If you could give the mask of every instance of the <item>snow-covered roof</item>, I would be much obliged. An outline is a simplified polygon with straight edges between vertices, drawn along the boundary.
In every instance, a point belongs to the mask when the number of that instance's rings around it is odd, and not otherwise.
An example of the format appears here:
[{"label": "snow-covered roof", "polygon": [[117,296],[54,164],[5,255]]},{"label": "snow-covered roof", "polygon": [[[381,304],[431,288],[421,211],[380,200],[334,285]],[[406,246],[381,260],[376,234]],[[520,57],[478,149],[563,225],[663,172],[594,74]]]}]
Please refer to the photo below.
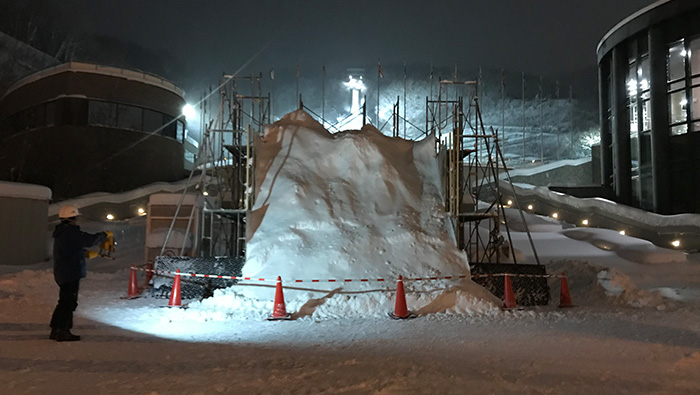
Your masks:
[{"label": "snow-covered roof", "polygon": [[0,197],[6,197],[22,199],[50,200],[52,196],[52,191],[47,187],[38,185],[21,183],[8,182],[0,181]]},{"label": "snow-covered roof", "polygon": [[73,72],[97,74],[110,76],[119,77],[151,85],[168,90],[183,98],[185,92],[175,84],[163,78],[156,75],[139,71],[87,63],[73,62],[69,62],[57,66],[51,67],[30,75],[20,80],[8,88],[1,99],[20,87],[50,76],[66,72]]}]

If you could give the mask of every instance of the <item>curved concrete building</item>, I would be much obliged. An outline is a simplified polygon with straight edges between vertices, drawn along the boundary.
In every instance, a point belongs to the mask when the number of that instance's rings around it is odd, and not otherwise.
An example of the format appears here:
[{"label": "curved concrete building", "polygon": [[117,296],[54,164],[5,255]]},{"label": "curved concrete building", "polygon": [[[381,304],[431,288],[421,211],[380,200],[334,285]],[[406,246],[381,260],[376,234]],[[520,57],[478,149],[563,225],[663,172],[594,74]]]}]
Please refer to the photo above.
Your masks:
[{"label": "curved concrete building", "polygon": [[31,75],[12,85],[0,100],[0,179],[11,181],[44,185],[52,189],[55,201],[92,192],[120,192],[158,181],[172,182],[185,177],[183,153],[184,119],[180,115],[184,104],[183,91],[172,83],[156,76],[137,71],[73,62],[53,67]]},{"label": "curved concrete building", "polygon": [[607,33],[600,42],[597,49],[599,76],[601,124],[601,173],[603,185],[611,191],[618,202],[663,214],[691,212],[700,213],[700,22],[700,0],[661,0],[626,18]]}]

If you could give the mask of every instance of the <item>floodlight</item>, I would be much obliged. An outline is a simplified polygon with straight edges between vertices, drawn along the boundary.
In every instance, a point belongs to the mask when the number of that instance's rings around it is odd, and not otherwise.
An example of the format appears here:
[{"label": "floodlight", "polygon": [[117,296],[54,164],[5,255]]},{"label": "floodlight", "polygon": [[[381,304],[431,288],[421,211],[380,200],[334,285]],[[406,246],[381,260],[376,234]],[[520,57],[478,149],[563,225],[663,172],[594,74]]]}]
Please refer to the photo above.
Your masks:
[{"label": "floodlight", "polygon": [[196,112],[194,107],[190,104],[185,104],[182,109],[182,115],[186,117],[185,118],[189,119],[193,119],[196,115]]}]

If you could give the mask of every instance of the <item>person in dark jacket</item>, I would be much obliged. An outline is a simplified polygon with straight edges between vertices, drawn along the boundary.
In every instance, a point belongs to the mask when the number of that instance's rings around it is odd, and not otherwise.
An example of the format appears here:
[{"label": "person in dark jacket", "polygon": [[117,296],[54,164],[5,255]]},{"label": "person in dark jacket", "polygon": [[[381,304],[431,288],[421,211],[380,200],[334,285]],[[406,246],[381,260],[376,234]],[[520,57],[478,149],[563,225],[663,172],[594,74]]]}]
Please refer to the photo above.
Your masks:
[{"label": "person in dark jacket", "polygon": [[56,226],[53,233],[54,243],[53,251],[54,265],[54,278],[60,289],[58,303],[53,313],[50,325],[51,329],[50,339],[58,341],[78,341],[81,337],[71,333],[73,321],[73,313],[77,307],[77,303],[80,279],[87,275],[85,252],[84,248],[97,245],[107,238],[107,232],[101,232],[94,234],[82,232],[77,224],[77,219],[80,214],[77,208],[73,206],[62,206],[59,212],[60,223]]}]

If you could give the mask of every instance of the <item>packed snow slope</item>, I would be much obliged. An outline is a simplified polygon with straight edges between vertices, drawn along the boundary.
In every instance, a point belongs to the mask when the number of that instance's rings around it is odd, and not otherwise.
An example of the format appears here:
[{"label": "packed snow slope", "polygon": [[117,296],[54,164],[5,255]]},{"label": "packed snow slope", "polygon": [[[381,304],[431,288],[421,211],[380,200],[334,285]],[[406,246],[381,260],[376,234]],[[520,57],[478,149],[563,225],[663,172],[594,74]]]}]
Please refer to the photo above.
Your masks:
[{"label": "packed snow slope", "polygon": [[[255,143],[256,198],[248,222],[247,261],[243,269],[243,276],[274,279],[280,275],[285,284],[301,279],[385,279],[390,283],[343,283],[341,287],[320,283],[305,284],[303,289],[284,290],[287,303],[301,310],[301,315],[322,314],[318,309],[303,309],[315,298],[325,295],[322,309],[332,309],[325,314],[384,314],[391,309],[390,302],[397,277],[455,276],[469,274],[469,265],[465,254],[457,248],[453,228],[444,209],[433,137],[417,142],[383,136],[374,126],[366,125],[361,131],[348,131],[332,134],[302,110],[289,114],[266,129],[264,136]],[[460,282],[440,282],[416,285],[418,304],[425,306],[449,295],[449,305],[440,304],[434,312],[457,307],[461,312],[477,306],[477,310],[490,309],[498,304],[497,299],[470,280]],[[249,304],[255,299],[268,300],[270,290],[259,287],[237,287],[216,294],[211,304]]]},{"label": "packed snow slope", "polygon": [[266,130],[265,137],[256,142],[256,202],[249,220],[250,232],[244,274],[257,277],[308,278],[350,278],[407,277],[467,274],[469,269],[465,254],[456,247],[454,234],[443,206],[433,138],[417,142],[384,136],[373,126],[367,125],[360,131],[350,131],[331,134],[305,112],[297,111],[289,114]]}]

